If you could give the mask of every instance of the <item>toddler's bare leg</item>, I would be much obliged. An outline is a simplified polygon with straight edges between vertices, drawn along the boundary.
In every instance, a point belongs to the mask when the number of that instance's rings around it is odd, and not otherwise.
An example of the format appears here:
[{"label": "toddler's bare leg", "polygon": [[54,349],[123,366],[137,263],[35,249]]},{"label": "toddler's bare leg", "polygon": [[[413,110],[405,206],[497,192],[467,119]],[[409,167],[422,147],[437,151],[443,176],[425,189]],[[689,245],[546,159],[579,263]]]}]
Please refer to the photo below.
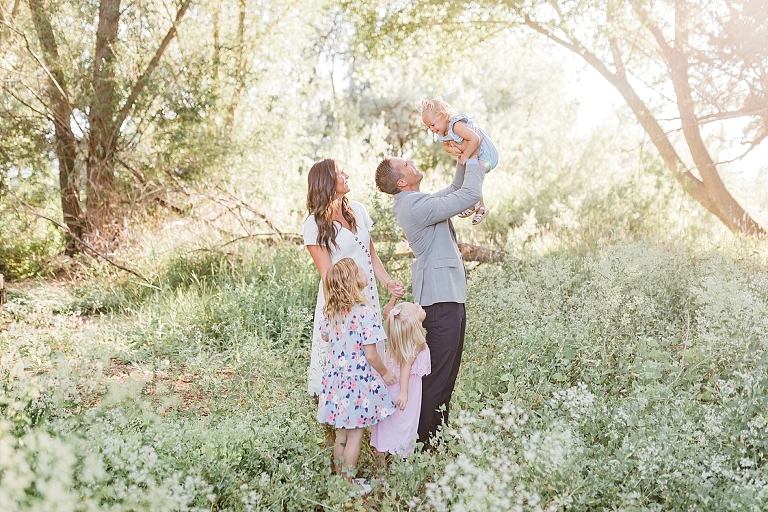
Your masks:
[{"label": "toddler's bare leg", "polygon": [[336,474],[341,475],[342,473],[342,465],[346,462],[344,459],[344,452],[347,441],[347,431],[340,428],[336,430],[336,436],[333,451],[333,469]]},{"label": "toddler's bare leg", "polygon": [[342,476],[349,481],[354,477],[354,470],[359,458],[364,431],[361,427],[356,429],[345,429],[346,443],[343,450]]}]

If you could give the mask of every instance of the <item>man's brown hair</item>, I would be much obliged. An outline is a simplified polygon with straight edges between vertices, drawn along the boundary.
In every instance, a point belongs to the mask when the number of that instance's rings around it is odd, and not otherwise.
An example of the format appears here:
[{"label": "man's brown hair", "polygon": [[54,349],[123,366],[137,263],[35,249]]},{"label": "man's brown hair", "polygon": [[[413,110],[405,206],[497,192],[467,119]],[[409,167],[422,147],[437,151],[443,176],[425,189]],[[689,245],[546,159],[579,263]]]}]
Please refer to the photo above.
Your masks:
[{"label": "man's brown hair", "polygon": [[392,195],[397,194],[400,190],[396,182],[402,178],[402,174],[392,166],[390,158],[384,158],[379,164],[376,170],[375,177],[376,184],[379,190],[385,193]]}]

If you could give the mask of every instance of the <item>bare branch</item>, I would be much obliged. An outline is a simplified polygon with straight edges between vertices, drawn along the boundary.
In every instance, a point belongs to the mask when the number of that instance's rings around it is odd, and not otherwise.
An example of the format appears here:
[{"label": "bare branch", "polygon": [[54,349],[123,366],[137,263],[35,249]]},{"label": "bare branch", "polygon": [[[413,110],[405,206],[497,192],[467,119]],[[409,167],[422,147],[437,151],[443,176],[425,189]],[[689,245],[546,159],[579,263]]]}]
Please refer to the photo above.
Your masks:
[{"label": "bare branch", "polygon": [[[71,114],[73,110],[68,94],[53,74],[49,68],[42,60],[32,49],[29,41],[25,33],[21,32],[1,19],[0,24],[5,26],[14,33],[22,38],[25,43],[25,47],[29,54],[33,57],[40,67],[46,74],[61,96],[63,98],[70,116],[69,119],[63,120],[57,120],[60,122],[66,122],[67,125],[73,117]],[[79,124],[78,125],[81,131],[83,131]]]},{"label": "bare branch", "polygon": [[[158,186],[151,182],[148,182],[141,172],[130,166],[121,159],[116,157],[116,161],[127,170],[146,188],[153,188],[148,194],[159,194],[164,192],[164,187]],[[180,215],[184,213],[183,209],[167,201],[161,197],[156,196],[151,198],[162,206]],[[147,199],[146,195],[145,197],[139,199],[139,202]]]},{"label": "bare branch", "polygon": [[732,159],[724,161],[717,162],[716,165],[727,164],[743,159],[745,157],[762,143],[762,141],[768,138],[768,130],[760,135],[757,139],[751,141],[750,146],[742,153],[738,156]]},{"label": "bare branch", "polygon": [[724,111],[702,116],[698,118],[699,122],[704,123],[733,119],[741,117],[760,116],[764,116],[768,115],[768,107],[756,108],[748,108],[732,111]]},{"label": "bare branch", "polygon": [[244,201],[243,201],[227,191],[223,191],[218,186],[217,189],[224,194],[231,200],[235,202],[238,206],[254,214],[265,222],[269,228],[273,230],[277,235],[283,236],[283,232],[278,229],[265,214]]},{"label": "bare branch", "polygon": [[[52,122],[56,121],[47,113],[39,110],[25,101],[25,100],[20,97],[13,91],[5,87],[2,87],[2,90],[6,91],[7,93],[22,105],[39,116],[47,119]],[[44,105],[45,103],[37,94],[32,88],[25,84],[26,83],[21,82],[29,91],[34,97]]]},{"label": "bare branch", "polygon": [[118,115],[115,121],[114,130],[119,130],[139,96],[148,82],[151,75],[157,67],[163,54],[172,40],[175,36],[177,32],[177,26],[185,14],[192,0],[185,0],[180,7],[172,26],[164,38],[144,72],[135,84]]},{"label": "bare branch", "polygon": [[65,225],[39,212],[32,206],[11,192],[8,192],[21,204],[31,212],[35,216],[50,222],[59,228],[75,241],[86,249],[104,260],[111,265],[119,269],[129,273],[137,277],[150,285],[151,281],[136,271],[125,266],[115,261],[78,237]]},{"label": "bare branch", "polygon": [[647,12],[642,8],[636,0],[629,0],[629,2],[645,27],[650,31],[660,48],[664,56],[668,63],[672,55],[673,49],[666,40],[657,25],[651,22]]}]

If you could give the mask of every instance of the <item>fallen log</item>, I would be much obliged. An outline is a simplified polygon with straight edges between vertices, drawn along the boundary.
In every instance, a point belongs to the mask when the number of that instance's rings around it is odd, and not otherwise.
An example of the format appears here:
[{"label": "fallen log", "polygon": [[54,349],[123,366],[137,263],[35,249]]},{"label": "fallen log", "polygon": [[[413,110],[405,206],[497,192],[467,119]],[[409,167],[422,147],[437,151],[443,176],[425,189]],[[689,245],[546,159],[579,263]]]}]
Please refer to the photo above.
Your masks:
[{"label": "fallen log", "polygon": [[499,263],[504,260],[504,256],[501,252],[486,247],[459,242],[458,245],[463,261],[467,261],[483,263]]}]

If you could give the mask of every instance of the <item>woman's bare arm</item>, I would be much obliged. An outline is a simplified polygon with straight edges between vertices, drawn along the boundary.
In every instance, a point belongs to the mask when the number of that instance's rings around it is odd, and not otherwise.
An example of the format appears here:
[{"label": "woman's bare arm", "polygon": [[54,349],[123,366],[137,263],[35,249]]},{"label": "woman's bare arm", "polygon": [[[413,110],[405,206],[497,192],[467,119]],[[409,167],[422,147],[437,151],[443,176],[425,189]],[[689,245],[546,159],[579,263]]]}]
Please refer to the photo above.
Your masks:
[{"label": "woman's bare arm", "polygon": [[321,280],[323,279],[328,269],[331,265],[331,256],[329,250],[319,245],[306,245],[307,248],[318,270]]},{"label": "woman's bare arm", "polygon": [[402,297],[405,293],[405,287],[399,280],[393,279],[390,277],[374,248],[373,240],[371,239],[369,246],[370,255],[375,277],[383,284],[389,293],[398,298]]}]

